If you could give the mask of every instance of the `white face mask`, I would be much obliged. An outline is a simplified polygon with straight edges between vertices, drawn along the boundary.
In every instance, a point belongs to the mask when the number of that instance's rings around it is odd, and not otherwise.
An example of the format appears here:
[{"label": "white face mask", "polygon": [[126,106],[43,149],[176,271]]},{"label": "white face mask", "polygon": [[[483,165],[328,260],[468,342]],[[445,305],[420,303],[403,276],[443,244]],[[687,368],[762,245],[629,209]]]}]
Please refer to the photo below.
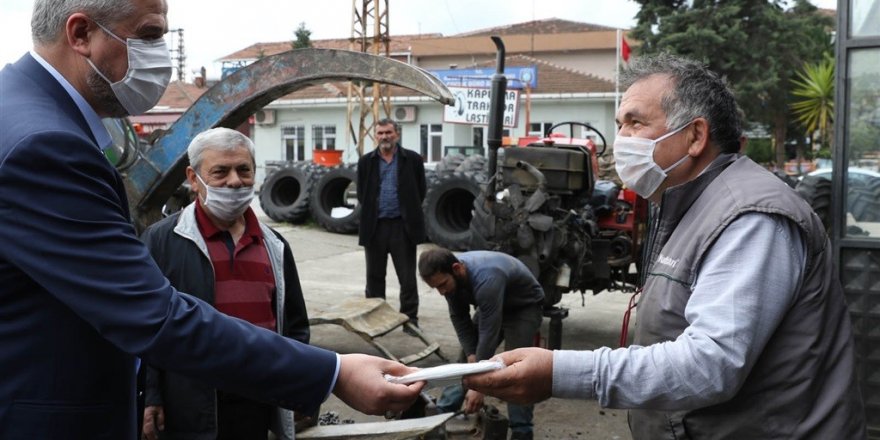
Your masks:
[{"label": "white face mask", "polygon": [[109,83],[115,96],[130,115],[139,115],[145,113],[156,105],[164,93],[170,81],[172,73],[172,65],[169,52],[164,37],[151,41],[130,38],[124,41],[99,23],[94,22],[109,35],[127,46],[128,62],[128,69],[124,78],[116,83],[111,82],[104,74],[100,72],[90,59],[85,58],[98,75]]},{"label": "white face mask", "polygon": [[206,189],[206,196],[203,204],[214,216],[223,221],[228,222],[233,222],[243,215],[248,208],[254,197],[254,186],[244,186],[239,188],[217,187],[208,186],[196,172],[196,176],[200,182]]},{"label": "white face mask", "polygon": [[663,140],[681,131],[690,124],[690,122],[654,140],[636,137],[617,136],[613,145],[613,152],[617,173],[625,185],[644,198],[650,197],[659,187],[667,177],[667,173],[673,170],[688,158],[687,154],[671,166],[663,170],[653,161],[653,153],[657,144]]}]

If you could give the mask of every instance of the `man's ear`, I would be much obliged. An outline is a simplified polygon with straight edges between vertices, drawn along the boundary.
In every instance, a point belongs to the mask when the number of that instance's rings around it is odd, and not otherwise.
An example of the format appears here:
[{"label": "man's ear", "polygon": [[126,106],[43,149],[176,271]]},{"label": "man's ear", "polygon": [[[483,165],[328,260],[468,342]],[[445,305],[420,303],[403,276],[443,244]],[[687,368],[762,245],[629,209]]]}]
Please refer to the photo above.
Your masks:
[{"label": "man's ear", "polygon": [[87,58],[91,56],[91,40],[92,34],[95,29],[100,29],[87,16],[81,13],[76,13],[68,17],[65,27],[65,32],[66,42],[73,50]]},{"label": "man's ear", "polygon": [[187,179],[190,184],[190,189],[192,193],[198,193],[197,188],[200,183],[196,177],[196,172],[191,166],[187,166],[186,171],[185,169]]},{"label": "man's ear", "polygon": [[452,270],[453,274],[460,277],[460,276],[464,275],[464,267],[463,263],[459,262],[457,262],[452,264]]},{"label": "man's ear", "polygon": [[709,147],[709,132],[710,128],[707,120],[703,118],[697,118],[691,125],[689,132],[689,137],[691,141],[688,150],[688,154],[693,157],[699,157],[703,155]]}]

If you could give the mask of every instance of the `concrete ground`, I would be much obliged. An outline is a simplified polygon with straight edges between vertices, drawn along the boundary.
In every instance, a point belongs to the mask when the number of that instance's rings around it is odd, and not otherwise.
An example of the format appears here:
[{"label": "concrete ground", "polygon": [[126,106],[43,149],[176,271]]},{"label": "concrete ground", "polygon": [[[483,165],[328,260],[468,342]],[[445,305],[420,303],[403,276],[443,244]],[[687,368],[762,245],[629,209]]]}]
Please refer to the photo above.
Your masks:
[{"label": "concrete ground", "polygon": [[[264,216],[255,202],[254,207],[261,219],[276,228],[290,242],[296,260],[308,310],[311,315],[316,315],[348,298],[362,297],[365,284],[364,250],[357,244],[357,236],[328,233],[318,226],[278,224]],[[550,399],[535,406],[535,439],[630,439],[625,411],[601,409],[595,401]],[[596,295],[587,294],[583,299],[579,293],[565,294],[559,306],[569,308],[571,314],[563,322],[562,349],[589,349],[601,346],[616,346],[622,319],[630,295],[619,292],[606,292]],[[443,352],[454,361],[460,349],[447,313],[446,300],[420,280],[420,325],[424,332],[439,343]],[[379,352],[359,337],[336,325],[320,325],[312,327],[312,344],[343,353],[365,353],[381,356]],[[417,339],[397,330],[381,338],[384,345],[397,355],[401,356],[419,351],[424,345]],[[348,407],[332,395],[322,407],[320,412],[335,411],[340,419],[361,422],[383,421],[381,417],[366,416]],[[468,430],[474,422],[472,418],[466,421],[454,420],[447,424],[450,439],[476,438]],[[398,284],[389,258],[387,300],[394,309],[398,310]],[[413,364],[424,368],[439,365],[443,362],[435,355]],[[506,414],[506,406],[496,399],[487,398],[487,403],[494,405]],[[437,398],[441,390],[429,387],[427,393]],[[544,338],[548,335],[546,318],[541,333]],[[419,251],[434,245],[424,244],[419,247]]]}]

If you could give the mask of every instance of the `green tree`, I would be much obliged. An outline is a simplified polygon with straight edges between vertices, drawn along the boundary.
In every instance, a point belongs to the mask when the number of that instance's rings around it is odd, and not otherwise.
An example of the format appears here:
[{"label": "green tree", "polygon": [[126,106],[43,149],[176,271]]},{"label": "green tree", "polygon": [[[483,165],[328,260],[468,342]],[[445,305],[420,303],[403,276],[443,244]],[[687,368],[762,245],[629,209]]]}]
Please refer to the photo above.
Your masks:
[{"label": "green tree", "polygon": [[749,122],[770,127],[776,151],[776,163],[781,166],[784,158],[792,74],[805,62],[819,61],[823,53],[832,50],[827,30],[832,24],[829,18],[818,15],[815,7],[806,0],[796,0],[789,9],[783,9],[788,2],[781,0],[637,0],[642,6],[632,35],[642,43],[638,54],[651,54],[663,51],[683,55],[706,63],[711,69],[724,75],[730,83]]},{"label": "green tree", "polygon": [[294,49],[310,48],[312,45],[310,38],[312,32],[306,28],[305,22],[301,22],[295,32],[294,31],[295,40],[291,41],[291,47]]},{"label": "green tree", "polygon": [[806,131],[807,136],[814,142],[818,141],[824,150],[830,149],[833,137],[834,97],[834,60],[830,54],[826,54],[825,58],[817,63],[806,63],[793,81],[794,87],[792,93],[796,98],[791,104],[791,108],[797,121]]}]

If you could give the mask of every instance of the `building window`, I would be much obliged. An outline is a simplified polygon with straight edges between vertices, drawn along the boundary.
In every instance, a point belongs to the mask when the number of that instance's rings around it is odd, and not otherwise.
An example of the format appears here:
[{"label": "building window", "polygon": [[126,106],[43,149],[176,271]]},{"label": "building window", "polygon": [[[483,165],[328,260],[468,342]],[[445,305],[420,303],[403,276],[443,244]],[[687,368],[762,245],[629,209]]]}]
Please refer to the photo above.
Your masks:
[{"label": "building window", "polygon": [[301,126],[286,126],[282,127],[282,140],[284,151],[284,159],[288,161],[300,161],[305,160],[305,127],[300,125]]},{"label": "building window", "polygon": [[335,150],[336,142],[336,129],[335,125],[312,125],[312,135],[314,144],[316,150]]},{"label": "building window", "polygon": [[551,122],[539,122],[535,123],[529,123],[529,131],[528,136],[538,136],[543,137],[547,132],[554,124]]},{"label": "building window", "polygon": [[484,131],[483,127],[472,127],[472,134],[473,140],[472,145],[477,147],[484,148],[485,146]]},{"label": "building window", "polygon": [[429,162],[436,162],[441,160],[442,156],[442,124],[422,124],[420,127],[420,135],[421,155]]}]

